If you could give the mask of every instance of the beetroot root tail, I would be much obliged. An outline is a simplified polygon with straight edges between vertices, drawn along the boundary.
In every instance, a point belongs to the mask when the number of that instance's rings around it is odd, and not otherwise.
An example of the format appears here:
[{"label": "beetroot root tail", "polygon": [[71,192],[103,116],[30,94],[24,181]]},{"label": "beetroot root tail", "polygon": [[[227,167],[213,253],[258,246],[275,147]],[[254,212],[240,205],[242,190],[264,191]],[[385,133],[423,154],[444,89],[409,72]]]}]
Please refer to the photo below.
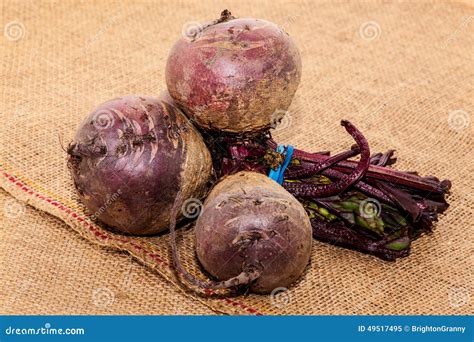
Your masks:
[{"label": "beetroot root tail", "polygon": [[178,193],[171,211],[170,226],[170,240],[174,269],[190,283],[195,286],[204,289],[211,289],[215,290],[220,289],[226,289],[249,284],[255,280],[261,275],[261,271],[259,268],[251,266],[246,267],[240,274],[225,281],[204,281],[189,273],[183,266],[180,259],[177,247],[176,230],[176,225],[178,214],[183,202],[181,190]]}]

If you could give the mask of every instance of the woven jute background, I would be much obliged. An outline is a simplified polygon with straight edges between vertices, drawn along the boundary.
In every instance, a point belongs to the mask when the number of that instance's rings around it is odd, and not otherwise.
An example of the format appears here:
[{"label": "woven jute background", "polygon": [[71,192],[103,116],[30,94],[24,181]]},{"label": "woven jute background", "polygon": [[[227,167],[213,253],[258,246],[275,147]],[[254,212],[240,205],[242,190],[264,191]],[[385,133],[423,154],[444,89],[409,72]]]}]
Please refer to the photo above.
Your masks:
[{"label": "woven jute background", "polygon": [[[414,243],[411,256],[393,263],[314,241],[311,263],[298,283],[279,296],[244,295],[230,298],[196,295],[179,284],[170,265],[168,235],[143,238],[132,238],[114,234],[93,222],[75,196],[60,141],[66,146],[83,117],[101,102],[125,94],[157,95],[165,88],[164,69],[168,51],[187,24],[217,18],[222,8],[221,2],[81,1],[1,1],[0,73],[0,182],[1,188],[0,311],[11,314],[29,313],[68,314],[78,313],[289,314],[472,314],[473,264],[472,228],[474,197],[472,193],[473,175],[473,46],[474,7],[468,3],[394,2],[390,1],[363,3],[246,1],[228,2],[227,6],[236,16],[265,18],[283,26],[300,48],[303,61],[302,81],[286,118],[274,134],[277,140],[309,150],[330,150],[337,152],[353,144],[338,122],[343,118],[351,120],[366,134],[373,152],[395,148],[399,159],[395,167],[452,179],[451,207],[435,226],[435,230]],[[193,230],[191,226],[179,231],[179,248],[186,267],[203,278],[194,254]]]},{"label": "woven jute background", "polygon": [[0,256],[2,262],[0,292],[3,301],[1,310],[1,314],[190,314],[210,314],[214,313],[208,307],[198,301],[184,295],[171,284],[149,269],[142,266],[126,253],[100,247],[76,236],[64,222],[24,204],[8,195],[5,191],[0,190],[0,208],[9,207],[9,214],[2,222],[9,228],[0,230],[2,245]]}]

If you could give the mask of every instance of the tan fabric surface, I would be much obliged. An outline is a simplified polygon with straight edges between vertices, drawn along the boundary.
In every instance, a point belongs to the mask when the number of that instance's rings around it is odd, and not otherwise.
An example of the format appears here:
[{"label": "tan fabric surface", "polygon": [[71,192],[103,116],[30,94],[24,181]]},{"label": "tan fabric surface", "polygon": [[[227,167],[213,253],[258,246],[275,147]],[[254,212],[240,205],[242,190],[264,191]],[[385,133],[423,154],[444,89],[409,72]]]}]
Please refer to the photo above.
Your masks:
[{"label": "tan fabric surface", "polygon": [[0,314],[164,314],[168,315],[183,314],[204,315],[214,313],[206,305],[184,295],[154,272],[141,266],[126,253],[105,249],[78,237],[74,231],[60,220],[24,204],[13,198],[4,191],[0,189],[0,208],[8,208],[8,216],[3,216],[0,220],[0,237],[2,244],[0,251]]},{"label": "tan fabric surface", "polygon": [[[275,135],[277,140],[310,150],[341,150],[353,143],[338,123],[341,118],[352,120],[366,135],[373,151],[397,148],[399,160],[396,167],[452,179],[454,185],[450,199],[451,207],[436,226],[434,233],[416,241],[411,257],[392,263],[315,241],[311,263],[301,280],[286,293],[276,297],[251,295],[228,299],[195,297],[215,311],[236,314],[472,314],[473,263],[472,226],[474,197],[472,193],[473,175],[473,38],[472,31],[474,7],[466,3],[398,3],[390,1],[365,3],[301,2],[243,2],[228,4],[234,15],[266,18],[283,26],[300,46],[303,62],[303,76],[289,115]],[[61,219],[80,235],[94,244],[127,251],[173,284],[133,266],[147,281],[146,290],[125,291],[123,295],[142,296],[156,285],[156,301],[166,301],[165,292],[176,294],[176,280],[169,266],[168,236],[129,239],[113,234],[88,221],[84,209],[75,197],[58,136],[67,144],[83,117],[102,101],[127,93],[158,94],[164,87],[164,67],[168,51],[179,36],[185,23],[216,18],[222,9],[219,2],[53,2],[3,1],[1,5],[1,24],[6,31],[0,42],[1,81],[0,104],[0,162],[2,170],[0,185],[13,196]],[[50,279],[50,291],[62,297],[68,297],[64,283],[90,290],[102,285],[99,279],[116,279],[121,276],[112,265],[123,264],[123,255],[89,246],[79,237],[69,237],[67,246],[59,230],[61,224],[43,215],[39,235],[54,228],[57,248],[51,254],[72,249],[84,254],[81,267],[94,269],[92,279],[85,273],[62,273]],[[196,274],[200,273],[193,251],[192,231],[181,229],[180,250],[186,265]],[[14,270],[12,263],[26,264],[32,257],[12,261],[4,254],[5,274],[18,284],[29,278]],[[38,246],[19,247],[4,235],[1,248],[25,248],[33,255],[47,259],[48,254]],[[179,309],[191,313],[206,313],[200,303],[189,309],[190,298],[183,296]],[[71,307],[57,310],[50,306],[36,312],[74,313],[81,309]],[[17,297],[18,308],[40,299]],[[131,309],[112,307],[106,313],[138,312]],[[24,216],[8,222],[8,226],[22,226]],[[19,227],[15,227],[17,239],[23,239]],[[157,313],[140,306],[139,312]],[[13,229],[2,227],[2,235]],[[46,284],[49,274],[40,279]]]}]

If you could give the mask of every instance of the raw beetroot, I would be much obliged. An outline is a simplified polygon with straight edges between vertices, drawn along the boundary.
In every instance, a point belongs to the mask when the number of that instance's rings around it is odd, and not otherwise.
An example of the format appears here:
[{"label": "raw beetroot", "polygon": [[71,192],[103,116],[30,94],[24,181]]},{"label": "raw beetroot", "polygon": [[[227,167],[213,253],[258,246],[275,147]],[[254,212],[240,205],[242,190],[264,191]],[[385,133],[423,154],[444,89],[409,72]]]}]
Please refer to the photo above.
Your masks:
[{"label": "raw beetroot", "polygon": [[[349,122],[343,120],[341,123],[358,144],[350,149],[332,156],[327,152],[308,153],[294,148],[290,163],[284,174],[283,187],[302,202],[309,215],[313,228],[313,235],[316,239],[377,256],[385,260],[392,260],[409,255],[411,242],[432,229],[440,214],[448,208],[447,198],[451,185],[450,180],[441,180],[433,176],[424,177],[415,172],[404,172],[391,167],[396,161],[393,150],[370,156],[370,151],[367,141],[359,130]],[[258,135],[250,136],[211,135],[206,140],[213,156],[215,173],[220,177],[238,172],[242,170],[259,172],[265,174],[282,164],[288,155],[288,147],[281,152],[275,152],[278,145],[267,132],[262,132]],[[360,161],[346,160],[359,154],[361,155]]]},{"label": "raw beetroot", "polygon": [[280,120],[290,104],[301,79],[301,57],[292,39],[279,27],[273,23],[259,19],[235,19],[228,11],[224,11],[219,19],[202,27],[191,37],[182,37],[174,46],[169,55],[166,67],[166,83],[171,96],[190,118],[203,128],[239,133],[261,130],[270,127]]},{"label": "raw beetroot", "polygon": [[158,233],[168,228],[170,211],[180,187],[183,196],[198,198],[205,193],[212,169],[210,154],[200,135],[180,110],[163,96],[159,98],[130,95],[105,102],[88,115],[79,128],[73,141],[68,148],[70,167],[75,186],[82,201],[93,215],[106,224],[123,232],[141,235]]},{"label": "raw beetroot", "polygon": [[[289,286],[301,276],[310,259],[312,242],[312,231],[309,219],[302,205],[289,193],[275,182],[266,176],[255,172],[242,172],[223,178],[212,190],[205,201],[202,212],[196,223],[195,230],[197,256],[205,269],[221,282],[204,282],[197,279],[184,270],[177,256],[176,245],[172,246],[175,265],[178,271],[194,284],[206,288],[225,288],[240,285],[248,285],[251,292],[259,293],[269,293],[276,288]],[[171,224],[171,241],[175,241],[174,223]]]}]

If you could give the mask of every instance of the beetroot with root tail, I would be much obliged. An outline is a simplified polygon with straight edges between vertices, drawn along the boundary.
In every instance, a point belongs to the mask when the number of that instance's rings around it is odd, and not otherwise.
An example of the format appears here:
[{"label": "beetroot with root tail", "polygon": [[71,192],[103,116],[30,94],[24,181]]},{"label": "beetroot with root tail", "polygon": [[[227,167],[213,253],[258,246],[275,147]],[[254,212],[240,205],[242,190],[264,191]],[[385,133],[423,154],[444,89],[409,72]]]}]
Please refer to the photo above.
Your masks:
[{"label": "beetroot with root tail", "polygon": [[268,21],[259,19],[236,19],[227,10],[222,12],[220,19],[196,28],[194,32],[186,34],[175,44],[169,55],[166,67],[166,83],[171,96],[190,118],[203,128],[236,133],[252,132],[271,127],[281,120],[292,100],[301,78],[301,57],[293,41],[283,29]]},{"label": "beetroot with root tail", "polygon": [[207,184],[210,179],[212,166],[210,154],[200,135],[182,112],[163,96],[159,98],[130,95],[111,100],[100,105],[81,124],[72,143],[68,147],[69,158],[68,162],[74,183],[80,198],[93,216],[108,225],[122,232],[141,235],[158,233],[168,228],[170,212],[177,194],[180,190],[186,198],[200,198],[207,190]]},{"label": "beetroot with root tail", "polygon": [[205,288],[217,289],[239,286],[247,286],[252,293],[271,293],[275,288],[288,287],[301,276],[310,259],[312,243],[312,231],[310,221],[302,205],[289,193],[277,183],[266,176],[255,172],[241,172],[224,178],[217,183],[208,196],[195,226],[196,252],[199,260],[206,271],[220,281],[205,282],[196,278],[183,269],[176,252],[174,225],[172,223],[171,236],[173,256],[176,269],[193,284]]}]

